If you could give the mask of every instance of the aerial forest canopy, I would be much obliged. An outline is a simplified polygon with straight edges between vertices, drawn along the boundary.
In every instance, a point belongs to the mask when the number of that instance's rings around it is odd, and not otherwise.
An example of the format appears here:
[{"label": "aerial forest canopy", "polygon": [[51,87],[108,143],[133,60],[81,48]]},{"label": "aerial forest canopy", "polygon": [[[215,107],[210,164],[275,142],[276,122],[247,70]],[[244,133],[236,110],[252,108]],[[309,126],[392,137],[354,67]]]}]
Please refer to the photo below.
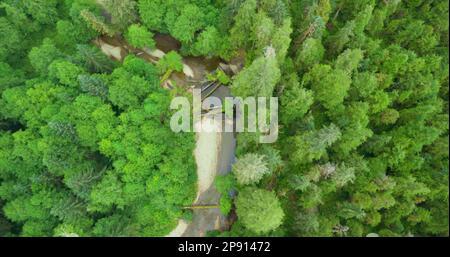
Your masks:
[{"label": "aerial forest canopy", "polygon": [[[383,236],[448,236],[449,186],[449,104],[449,51],[449,2],[444,0],[159,0],[0,0],[0,236],[164,236],[175,228],[179,220],[191,214],[184,207],[192,204],[196,196],[195,133],[173,133],[170,128],[170,101],[176,94],[188,94],[181,89],[167,90],[160,85],[172,72],[183,70],[182,57],[220,58],[225,63],[240,57],[246,65],[228,82],[233,96],[279,97],[279,138],[275,144],[260,144],[256,133],[237,134],[237,159],[229,175],[216,177],[215,185],[221,194],[220,209],[225,214],[233,212],[238,216],[229,231],[213,231],[210,236],[365,236],[373,233]],[[94,42],[101,37],[122,38],[133,48],[156,50],[155,35],[170,35],[180,43],[180,51],[168,53],[155,64],[131,53],[120,62],[107,57]]]}]

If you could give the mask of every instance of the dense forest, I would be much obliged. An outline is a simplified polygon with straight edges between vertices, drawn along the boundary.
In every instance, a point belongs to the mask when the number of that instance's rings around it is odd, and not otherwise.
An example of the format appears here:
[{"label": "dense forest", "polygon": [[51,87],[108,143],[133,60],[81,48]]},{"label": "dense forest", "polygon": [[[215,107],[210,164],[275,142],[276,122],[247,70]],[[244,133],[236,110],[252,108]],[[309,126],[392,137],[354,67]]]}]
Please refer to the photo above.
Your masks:
[{"label": "dense forest", "polygon": [[[275,144],[260,144],[257,133],[237,134],[237,159],[229,175],[217,177],[215,185],[222,194],[219,205],[223,213],[237,217],[229,231],[212,231],[209,236],[364,236],[374,233],[381,236],[448,236],[449,186],[448,52],[449,4],[446,0],[88,0],[0,0],[0,236],[164,236],[174,228],[180,218],[189,219],[192,214],[182,207],[193,203],[196,193],[195,133],[172,133],[170,126],[170,98],[188,91],[163,89],[160,82],[174,71],[182,71],[181,56],[197,56],[220,59],[227,62],[239,57],[245,59],[245,67],[228,82],[234,96],[279,97],[279,138]],[[111,60],[92,42],[100,36],[124,38],[132,47],[154,49],[156,34],[169,35],[179,41],[181,48],[153,64],[130,53],[122,62]]]}]

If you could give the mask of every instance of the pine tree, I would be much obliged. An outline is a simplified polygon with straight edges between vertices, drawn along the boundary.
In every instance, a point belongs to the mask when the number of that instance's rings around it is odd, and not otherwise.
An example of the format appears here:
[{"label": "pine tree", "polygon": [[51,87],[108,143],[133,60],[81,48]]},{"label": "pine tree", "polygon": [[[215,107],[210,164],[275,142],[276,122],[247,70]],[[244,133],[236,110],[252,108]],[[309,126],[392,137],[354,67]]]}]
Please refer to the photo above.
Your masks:
[{"label": "pine tree", "polygon": [[81,16],[90,27],[99,33],[107,35],[112,37],[116,34],[116,30],[112,28],[109,24],[106,23],[104,18],[98,16],[91,12],[87,10],[83,10],[80,14]]},{"label": "pine tree", "polygon": [[237,180],[240,185],[247,185],[257,183],[261,180],[263,176],[269,174],[270,172],[264,156],[252,153],[248,153],[237,160],[237,161],[233,166],[233,172]]}]

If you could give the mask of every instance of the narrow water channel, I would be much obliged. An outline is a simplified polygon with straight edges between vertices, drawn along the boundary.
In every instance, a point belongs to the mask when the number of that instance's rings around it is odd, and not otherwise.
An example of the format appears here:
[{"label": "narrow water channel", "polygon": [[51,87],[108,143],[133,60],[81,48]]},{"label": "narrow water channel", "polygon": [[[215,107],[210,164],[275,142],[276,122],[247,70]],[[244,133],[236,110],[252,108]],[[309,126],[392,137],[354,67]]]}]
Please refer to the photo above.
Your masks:
[{"label": "narrow water channel", "polygon": [[[201,152],[196,154],[197,161],[198,188],[198,194],[194,205],[219,205],[220,195],[217,191],[214,185],[214,178],[218,175],[224,175],[231,171],[231,167],[235,157],[235,152],[236,142],[234,133],[226,132],[215,132],[214,136],[200,131],[197,135],[197,151]],[[180,219],[178,226],[167,236],[189,236],[193,237],[206,236],[208,231],[225,229],[229,228],[228,219],[220,212],[219,208],[211,208],[207,209],[194,209],[193,221],[188,224]],[[181,72],[173,73],[170,79],[180,86],[191,86],[200,87],[207,74],[215,70],[219,67],[221,60],[217,58],[210,59],[202,57],[183,57],[183,63],[189,67],[193,73],[193,77],[189,77],[185,74]],[[112,38],[108,37],[101,37],[95,42],[104,52],[112,58],[121,61],[130,53],[134,54],[150,62],[155,63],[158,59],[148,51],[131,47],[123,38],[119,37]],[[172,51],[179,51],[181,44],[169,35],[158,34],[154,37],[157,49],[165,53]],[[222,99],[230,94],[228,87],[221,86],[213,95]],[[208,119],[208,117],[203,117],[203,119]],[[222,123],[227,122],[222,119]]]}]

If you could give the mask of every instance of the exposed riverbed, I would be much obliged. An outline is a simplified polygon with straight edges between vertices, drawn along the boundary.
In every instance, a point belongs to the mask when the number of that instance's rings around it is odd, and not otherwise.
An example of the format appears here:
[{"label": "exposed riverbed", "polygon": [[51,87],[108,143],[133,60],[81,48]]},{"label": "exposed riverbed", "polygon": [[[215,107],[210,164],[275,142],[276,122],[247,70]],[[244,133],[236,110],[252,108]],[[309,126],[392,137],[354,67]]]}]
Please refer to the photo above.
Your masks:
[{"label": "exposed riverbed", "polygon": [[[235,157],[235,138],[233,133],[219,132],[211,132],[201,131],[196,134],[196,148],[194,152],[197,165],[197,196],[193,204],[194,206],[205,205],[210,206],[219,204],[220,195],[217,191],[214,185],[215,177],[219,174],[223,175],[229,172]],[[124,40],[118,37],[114,38],[104,37],[99,38],[95,42],[104,53],[114,59],[121,61],[125,58],[127,54],[134,54],[150,62],[154,63],[166,53],[170,51],[177,51],[181,48],[179,42],[167,35],[158,34],[154,38],[156,42],[156,49],[136,49],[132,47]],[[193,220],[189,223],[183,220],[179,220],[177,227],[168,234],[169,237],[188,236],[192,237],[205,236],[208,231],[228,229],[229,225],[225,216],[221,214],[219,208],[204,208],[200,209],[193,209]],[[220,59],[209,59],[201,57],[186,57],[182,59],[185,66],[183,72],[179,72],[173,73],[169,79],[171,83],[175,83],[180,86],[190,86],[199,87],[201,82],[205,80],[205,76],[219,67]],[[219,123],[230,122],[223,120],[216,123],[211,123],[211,117],[206,114],[202,116],[202,121],[210,126],[223,126]],[[217,96],[222,97],[229,95],[229,90],[224,87],[217,91]]]}]

